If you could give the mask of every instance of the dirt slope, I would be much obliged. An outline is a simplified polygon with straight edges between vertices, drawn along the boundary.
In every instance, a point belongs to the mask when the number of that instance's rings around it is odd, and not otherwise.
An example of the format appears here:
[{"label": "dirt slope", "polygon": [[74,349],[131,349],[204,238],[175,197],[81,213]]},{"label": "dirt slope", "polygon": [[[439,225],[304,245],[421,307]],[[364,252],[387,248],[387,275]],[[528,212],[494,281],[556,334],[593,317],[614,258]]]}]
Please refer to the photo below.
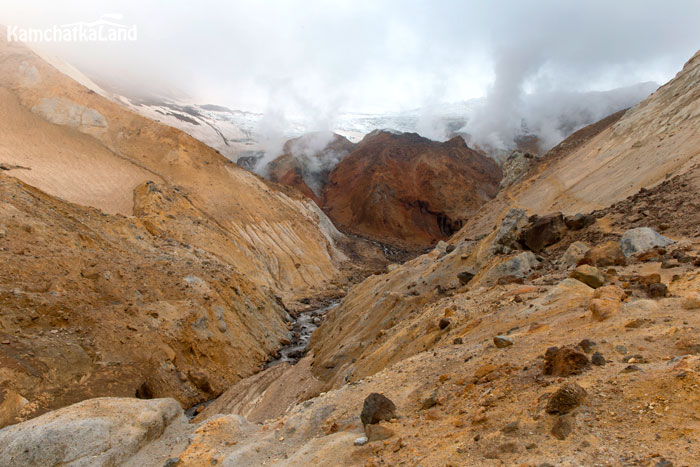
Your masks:
[{"label": "dirt slope", "polygon": [[[6,43],[4,33],[0,41],[0,102],[2,106],[2,142],[0,146],[0,162],[8,166],[21,166],[27,169],[11,169],[10,173],[47,192],[73,202],[100,208],[110,213],[131,214],[133,187],[148,180],[177,186],[192,204],[226,232],[229,242],[237,247],[228,249],[226,258],[255,282],[275,289],[286,298],[320,291],[339,278],[338,267],[345,257],[334,244],[341,236],[313,203],[294,193],[280,189],[241,169],[208,147],[182,132],[136,115],[79,84],[49,65],[20,43]],[[193,235],[192,244],[207,249],[208,245]]]},{"label": "dirt slope", "polygon": [[[216,255],[162,233],[163,223],[146,214],[148,205],[188,203],[181,193],[150,182],[139,186],[135,195],[139,217],[112,216],[95,209],[63,202],[0,172],[0,324],[0,383],[5,401],[17,396],[26,405],[13,410],[0,402],[0,426],[91,397],[104,396],[174,397],[186,407],[216,395],[234,382],[257,371],[287,333],[287,314],[269,290],[259,287]],[[176,211],[179,223],[196,223],[206,219],[193,208]],[[162,211],[163,218],[173,222],[167,209]],[[214,232],[204,238],[216,238]]]},{"label": "dirt slope", "polygon": [[699,159],[700,149],[698,145],[700,114],[700,90],[697,85],[700,78],[700,52],[692,57],[674,79],[658,89],[654,94],[626,112],[621,118],[584,143],[569,148],[550,164],[546,164],[513,194],[519,206],[537,212],[560,210],[569,213],[591,210],[604,207],[636,192],[642,187],[650,187],[673,175],[685,172]]}]

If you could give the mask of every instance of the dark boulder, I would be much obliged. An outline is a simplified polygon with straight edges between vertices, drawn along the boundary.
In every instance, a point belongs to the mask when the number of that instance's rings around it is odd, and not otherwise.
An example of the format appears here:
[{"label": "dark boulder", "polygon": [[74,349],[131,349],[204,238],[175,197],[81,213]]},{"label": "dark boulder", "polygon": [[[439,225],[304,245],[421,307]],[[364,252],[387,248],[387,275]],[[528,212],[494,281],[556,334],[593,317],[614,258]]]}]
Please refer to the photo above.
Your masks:
[{"label": "dark boulder", "polygon": [[535,252],[540,252],[546,247],[559,241],[566,231],[566,226],[562,213],[556,213],[534,219],[531,223],[524,227],[520,237],[520,242],[527,248]]},{"label": "dark boulder", "polygon": [[396,407],[394,403],[384,395],[377,393],[372,393],[366,397],[360,417],[363,425],[375,424],[381,421],[388,421],[396,417]]}]

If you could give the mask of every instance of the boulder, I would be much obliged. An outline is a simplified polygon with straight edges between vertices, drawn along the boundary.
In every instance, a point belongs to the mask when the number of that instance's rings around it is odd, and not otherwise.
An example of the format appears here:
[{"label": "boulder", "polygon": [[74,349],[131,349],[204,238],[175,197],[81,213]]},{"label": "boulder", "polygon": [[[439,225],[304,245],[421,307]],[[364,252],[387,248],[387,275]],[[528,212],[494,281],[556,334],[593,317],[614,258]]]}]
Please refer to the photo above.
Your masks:
[{"label": "boulder", "polygon": [[396,417],[396,407],[392,401],[382,394],[376,393],[372,393],[365,398],[362,411],[360,417],[363,425],[375,424],[381,421],[388,421]]},{"label": "boulder", "polygon": [[588,357],[583,353],[573,348],[569,347],[557,348],[559,347],[549,347],[545,354],[545,364],[543,370],[543,374],[553,376],[565,377],[582,373],[586,369],[590,367],[590,363]]},{"label": "boulder", "polygon": [[622,306],[622,301],[626,295],[623,290],[616,286],[609,285],[596,289],[592,299],[588,307],[592,314],[593,319],[597,321],[602,321],[607,319],[621,310]]},{"label": "boulder", "polygon": [[647,295],[651,298],[661,298],[668,297],[669,293],[667,285],[663,283],[653,283],[647,286]]},{"label": "boulder", "polygon": [[674,241],[660,234],[650,227],[641,227],[626,231],[621,238],[620,243],[623,254],[628,257],[634,254],[643,252],[657,246],[665,247]]},{"label": "boulder", "polygon": [[584,388],[575,383],[566,383],[559,388],[550,398],[546,407],[546,413],[564,415],[570,412],[581,404],[587,396],[587,393]]},{"label": "boulder", "polygon": [[148,443],[160,437],[168,426],[175,423],[187,423],[179,403],[173,399],[160,399],[144,400],[128,398],[97,398],[84,401],[43,415],[28,421],[0,430],[0,465],[49,465],[104,466],[120,465],[135,454]]},{"label": "boulder", "polygon": [[379,423],[377,424],[370,424],[365,426],[365,431],[367,438],[369,442],[380,441],[388,439],[394,436],[394,431],[383,423]]},{"label": "boulder", "polygon": [[587,251],[581,263],[590,264],[598,267],[615,266],[623,266],[627,264],[627,262],[621,248],[620,242],[616,241],[609,241],[594,247]]},{"label": "boulder", "polygon": [[590,249],[590,247],[582,242],[578,241],[571,244],[566,251],[562,256],[559,261],[562,265],[568,268],[569,267],[577,265],[585,256]]},{"label": "boulder", "polygon": [[570,274],[570,278],[576,279],[585,284],[593,288],[597,288],[602,286],[605,282],[605,278],[603,274],[596,268],[592,266],[588,265],[580,265]]},{"label": "boulder", "polygon": [[571,230],[577,231],[595,223],[596,219],[595,217],[589,214],[584,215],[584,214],[579,213],[572,216],[566,216],[565,221],[566,227]]},{"label": "boulder", "polygon": [[492,267],[484,276],[484,281],[488,283],[497,283],[500,278],[510,276],[517,278],[526,278],[538,266],[540,262],[533,253],[529,252],[523,252],[515,256]]},{"label": "boulder", "polygon": [[507,253],[514,249],[520,248],[519,242],[519,238],[522,229],[528,222],[528,217],[526,212],[522,209],[512,208],[508,212],[502,221],[493,243],[493,249],[497,252],[502,252]]},{"label": "boulder", "polygon": [[539,252],[548,246],[553,244],[559,241],[567,230],[562,213],[556,213],[545,216],[536,218],[534,221],[523,227],[520,237],[520,242],[529,249],[535,252]]}]

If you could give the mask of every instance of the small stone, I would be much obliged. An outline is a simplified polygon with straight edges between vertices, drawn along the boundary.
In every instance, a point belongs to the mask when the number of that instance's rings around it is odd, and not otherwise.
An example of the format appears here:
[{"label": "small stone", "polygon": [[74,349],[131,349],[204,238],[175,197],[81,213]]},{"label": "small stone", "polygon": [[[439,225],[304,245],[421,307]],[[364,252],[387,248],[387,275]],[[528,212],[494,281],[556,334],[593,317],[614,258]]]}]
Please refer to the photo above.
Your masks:
[{"label": "small stone", "polygon": [[647,295],[651,298],[663,298],[669,295],[668,289],[666,285],[662,283],[655,283],[649,285],[647,289]]},{"label": "small stone", "polygon": [[546,413],[563,415],[568,413],[580,405],[584,401],[587,396],[587,392],[582,387],[575,383],[566,383],[559,388],[550,398],[547,404],[546,409]]},{"label": "small stone", "polygon": [[369,424],[365,426],[365,432],[369,442],[385,440],[390,438],[394,435],[394,431],[382,424]]},{"label": "small stone", "polygon": [[421,410],[426,410],[431,408],[438,404],[438,399],[437,390],[430,395],[424,399],[421,405]]},{"label": "small stone", "polygon": [[607,363],[603,355],[599,352],[595,352],[592,357],[591,361],[592,361],[593,365],[599,366],[603,366]]},{"label": "small stone", "polygon": [[375,424],[383,420],[387,421],[396,417],[396,407],[392,401],[382,394],[376,393],[371,393],[364,401],[362,412],[360,417],[364,425]]},{"label": "small stone", "polygon": [[451,322],[450,321],[450,320],[446,318],[441,318],[443,319],[440,319],[438,326],[440,330],[443,330],[449,326]]},{"label": "small stone", "polygon": [[368,437],[366,436],[362,436],[360,437],[355,439],[354,441],[354,445],[357,446],[361,446],[367,443],[368,441]]},{"label": "small stone", "polygon": [[573,424],[570,417],[558,417],[555,422],[551,430],[551,434],[556,438],[560,440],[566,439],[571,433],[573,429]]},{"label": "small stone", "polygon": [[618,345],[616,346],[615,347],[615,351],[623,355],[627,354],[628,350],[625,345]]},{"label": "small stone", "polygon": [[670,461],[669,461],[662,457],[655,465],[655,467],[673,467],[674,464]]},{"label": "small stone", "polygon": [[595,347],[596,343],[588,339],[584,339],[577,345],[586,353],[591,353]]},{"label": "small stone", "polygon": [[646,325],[646,320],[644,319],[638,318],[628,322],[625,324],[625,328],[632,329],[636,329],[642,327],[645,323]]},{"label": "small stone", "polygon": [[178,458],[170,458],[166,460],[163,466],[164,467],[173,467],[177,465],[179,463],[180,459]]},{"label": "small stone", "polygon": [[504,348],[513,345],[513,341],[511,339],[504,336],[497,336],[493,338],[493,341],[497,348]]},{"label": "small stone", "polygon": [[634,365],[628,365],[628,366],[624,368],[621,372],[622,373],[629,373],[639,371],[641,370],[638,366]]},{"label": "small stone", "polygon": [[463,339],[460,337],[453,339],[453,344],[458,345],[464,344],[463,343]]}]

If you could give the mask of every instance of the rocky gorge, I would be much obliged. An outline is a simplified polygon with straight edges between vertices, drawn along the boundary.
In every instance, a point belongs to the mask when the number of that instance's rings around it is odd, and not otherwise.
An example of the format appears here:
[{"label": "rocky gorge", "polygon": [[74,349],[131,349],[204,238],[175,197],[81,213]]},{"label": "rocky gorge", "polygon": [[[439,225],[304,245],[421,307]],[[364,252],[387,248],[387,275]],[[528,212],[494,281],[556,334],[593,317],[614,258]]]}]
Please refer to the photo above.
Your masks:
[{"label": "rocky gorge", "polygon": [[[694,465],[699,457],[700,361],[700,151],[700,52],[691,58],[677,76],[639,104],[577,131],[542,156],[515,152],[500,167],[458,138],[439,143],[414,135],[378,131],[355,147],[336,137],[332,147],[346,152],[334,170],[322,166],[322,192],[290,157],[277,162],[277,181],[267,180],[238,167],[193,138],[135,114],[58,71],[23,45],[1,42],[0,55],[0,321],[0,465],[133,466],[342,465],[634,465],[649,466]],[[412,248],[411,254],[396,254],[384,244]]]}]

